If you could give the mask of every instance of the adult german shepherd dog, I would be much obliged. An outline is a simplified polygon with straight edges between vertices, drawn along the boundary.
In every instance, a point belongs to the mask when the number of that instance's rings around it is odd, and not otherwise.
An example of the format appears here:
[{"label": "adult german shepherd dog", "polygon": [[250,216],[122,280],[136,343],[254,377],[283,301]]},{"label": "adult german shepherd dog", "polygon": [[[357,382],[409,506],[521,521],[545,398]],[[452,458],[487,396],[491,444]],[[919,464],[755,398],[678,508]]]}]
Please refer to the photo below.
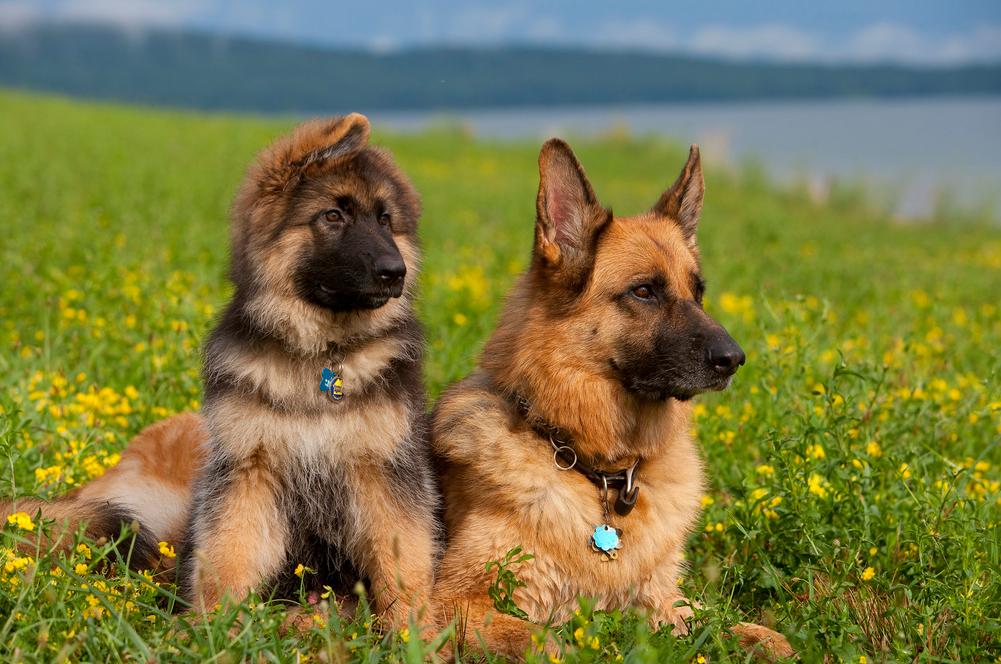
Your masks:
[{"label": "adult german shepherd dog", "polygon": [[232,299],[206,345],[203,372],[205,387],[204,419],[194,414],[180,415],[148,428],[131,443],[115,469],[50,506],[23,500],[4,508],[42,513],[73,529],[85,519],[89,536],[115,538],[133,518],[141,524],[132,549],[132,567],[153,569],[160,565],[157,542],[167,541],[181,548],[178,582],[184,598],[203,611],[262,586],[264,594],[291,599],[303,581],[294,572],[302,564],[308,590],[327,586],[348,594],[360,579],[368,584],[376,610],[394,622],[406,621],[409,610],[426,602],[438,553],[438,492],[431,467],[422,373],[423,335],[412,309],[419,257],[416,230],[421,210],[417,192],[386,151],[367,146],[370,126],[365,116],[309,121],[261,152],[250,167],[232,205]]},{"label": "adult german shepherd dog", "polygon": [[[581,165],[566,143],[554,138],[543,145],[532,263],[511,291],[498,328],[485,345],[477,370],[444,393],[433,416],[432,439],[444,493],[447,542],[435,587],[435,603],[446,616],[457,616],[469,645],[519,658],[529,649],[532,624],[496,611],[487,592],[494,575],[484,567],[520,544],[533,558],[514,570],[525,586],[514,591],[515,602],[534,623],[562,623],[571,617],[579,596],[592,597],[598,609],[637,607],[648,611],[651,624],[672,624],[675,632],[683,632],[692,613],[677,585],[686,540],[699,515],[704,484],[702,463],[690,432],[691,398],[702,392],[725,389],[746,358],[737,343],[701,308],[704,287],[695,235],[705,190],[697,146],[693,146],[681,175],[648,212],[634,217],[617,217],[599,204]],[[758,625],[742,624],[734,628],[744,646],[762,648],[772,656],[792,653],[784,637]]]}]

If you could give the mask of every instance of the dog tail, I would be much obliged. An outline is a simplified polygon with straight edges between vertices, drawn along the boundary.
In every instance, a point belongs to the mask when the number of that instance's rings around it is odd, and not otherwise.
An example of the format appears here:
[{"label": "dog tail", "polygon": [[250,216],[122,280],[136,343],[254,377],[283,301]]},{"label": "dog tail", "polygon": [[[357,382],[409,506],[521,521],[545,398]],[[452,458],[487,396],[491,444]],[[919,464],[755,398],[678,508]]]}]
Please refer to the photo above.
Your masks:
[{"label": "dog tail", "polygon": [[34,520],[39,515],[54,522],[45,534],[37,535],[38,531],[18,531],[25,539],[18,547],[24,553],[32,553],[35,549],[61,551],[72,547],[74,535],[83,523],[85,535],[98,542],[119,540],[125,527],[130,534],[117,545],[119,557],[135,570],[150,570],[160,573],[174,569],[174,560],[161,554],[159,543],[166,542],[168,546],[179,549],[186,530],[192,486],[205,460],[209,435],[203,417],[193,413],[182,413],[147,427],[126,448],[117,464],[96,479],[51,502],[30,498],[0,500],[0,518],[22,512]]}]

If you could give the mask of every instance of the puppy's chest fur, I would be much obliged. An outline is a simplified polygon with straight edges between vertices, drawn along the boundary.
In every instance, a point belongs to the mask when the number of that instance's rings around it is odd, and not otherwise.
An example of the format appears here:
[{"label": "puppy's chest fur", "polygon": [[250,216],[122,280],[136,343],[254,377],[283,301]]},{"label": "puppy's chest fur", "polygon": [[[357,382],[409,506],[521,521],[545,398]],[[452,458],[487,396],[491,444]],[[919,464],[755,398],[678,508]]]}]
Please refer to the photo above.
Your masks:
[{"label": "puppy's chest fur", "polygon": [[[389,460],[399,443],[408,437],[423,404],[419,382],[419,367],[415,367],[405,340],[390,337],[373,340],[347,354],[339,363],[324,353],[309,357],[294,357],[275,345],[229,348],[213,357],[212,366],[207,366],[206,411],[216,452],[244,459],[262,448],[277,467],[293,467],[299,460],[311,460],[318,466]],[[319,386],[324,368],[339,370],[344,397],[336,402]],[[414,372],[418,374],[416,385],[411,385]]]},{"label": "puppy's chest fur", "polygon": [[[226,344],[206,354],[206,415],[211,434],[210,455],[198,492],[203,504],[193,506],[207,523],[214,519],[232,486],[242,477],[257,476],[274,498],[286,537],[285,563],[269,583],[276,596],[293,597],[302,585],[328,585],[340,592],[350,592],[361,575],[357,566],[357,495],[366,473],[391,473],[403,458],[420,456],[424,433],[421,428],[423,405],[419,360],[407,339],[389,337],[372,340],[348,352],[338,364],[345,394],[339,403],[319,388],[323,369],[337,366],[325,353],[303,358],[283,351],[278,343]],[[408,477],[402,492],[427,493],[419,477]],[[294,574],[297,563],[314,571],[302,578]]]}]

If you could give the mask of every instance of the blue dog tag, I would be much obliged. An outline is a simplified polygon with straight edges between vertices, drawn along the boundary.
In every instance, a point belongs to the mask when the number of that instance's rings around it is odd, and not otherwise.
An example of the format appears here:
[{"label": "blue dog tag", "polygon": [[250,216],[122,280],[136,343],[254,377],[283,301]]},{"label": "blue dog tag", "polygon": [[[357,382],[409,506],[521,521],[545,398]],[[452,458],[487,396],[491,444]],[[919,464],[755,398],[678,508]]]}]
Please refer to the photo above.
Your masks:
[{"label": "blue dog tag", "polygon": [[322,373],[322,378],[319,385],[319,389],[325,392],[329,392],[336,376],[336,374],[329,368],[323,368]]},{"label": "blue dog tag", "polygon": [[618,531],[608,525],[604,525],[595,527],[595,531],[592,535],[592,541],[594,546],[598,549],[606,553],[613,550],[621,547]]}]

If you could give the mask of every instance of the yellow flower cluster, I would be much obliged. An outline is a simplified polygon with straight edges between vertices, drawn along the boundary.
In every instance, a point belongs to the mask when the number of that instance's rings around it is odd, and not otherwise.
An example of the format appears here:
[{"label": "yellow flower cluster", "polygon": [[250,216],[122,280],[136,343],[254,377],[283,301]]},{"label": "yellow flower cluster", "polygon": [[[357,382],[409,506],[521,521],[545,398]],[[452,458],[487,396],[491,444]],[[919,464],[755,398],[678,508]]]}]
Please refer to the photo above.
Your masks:
[{"label": "yellow flower cluster", "polygon": [[0,548],[0,560],[2,560],[2,566],[0,566],[0,585],[5,583],[13,588],[20,584],[22,575],[26,573],[29,568],[34,566],[35,562],[34,558],[27,556],[20,556],[14,550],[6,548]]},{"label": "yellow flower cluster", "polygon": [[829,491],[825,486],[826,482],[819,474],[812,473],[808,481],[808,489],[810,493],[812,493],[820,498],[824,498],[828,495]]},{"label": "yellow flower cluster", "polygon": [[782,501],[782,496],[773,496],[769,501],[762,500],[769,494],[769,490],[765,488],[756,488],[751,493],[751,498],[757,503],[755,507],[755,511],[762,511],[765,516],[771,519],[776,519],[778,515],[773,508],[779,505]]},{"label": "yellow flower cluster", "polygon": [[19,512],[7,516],[8,523],[14,525],[23,530],[30,531],[34,529],[35,525],[29,515],[24,512]]}]

